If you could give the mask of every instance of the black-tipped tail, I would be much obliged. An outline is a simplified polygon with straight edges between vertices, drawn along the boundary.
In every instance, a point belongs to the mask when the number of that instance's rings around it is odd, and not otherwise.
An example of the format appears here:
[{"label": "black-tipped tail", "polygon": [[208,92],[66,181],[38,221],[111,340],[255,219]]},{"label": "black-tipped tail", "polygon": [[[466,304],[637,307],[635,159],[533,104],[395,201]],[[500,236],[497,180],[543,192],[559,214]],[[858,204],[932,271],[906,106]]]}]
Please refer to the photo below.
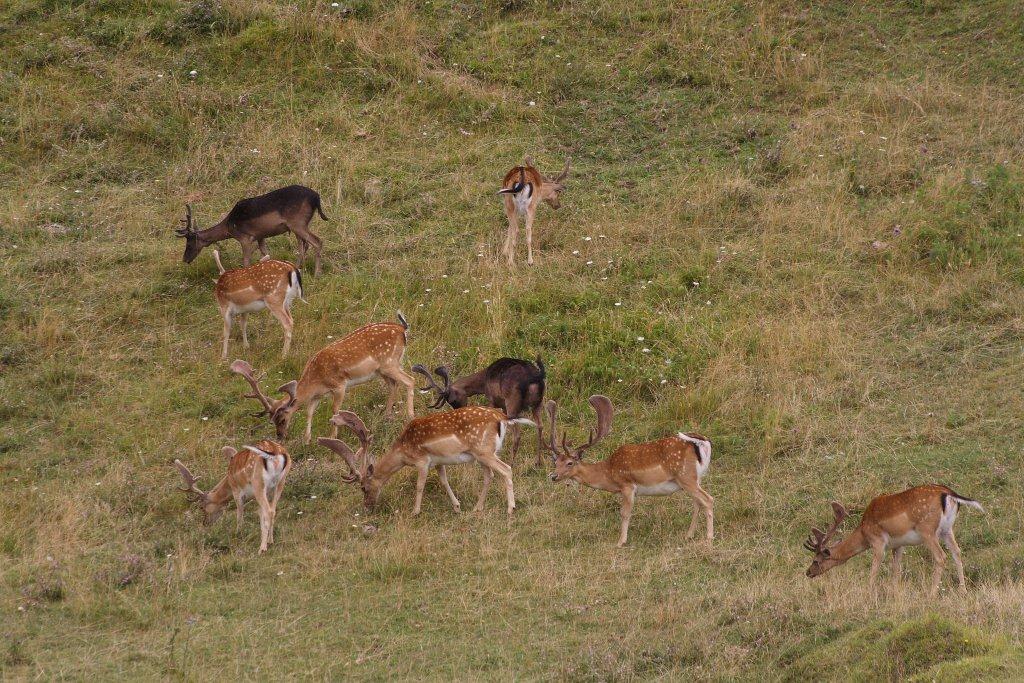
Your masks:
[{"label": "black-tipped tail", "polygon": [[402,326],[404,330],[408,330],[410,326],[407,320],[401,311],[397,311],[396,315],[399,322]]},{"label": "black-tipped tail", "polygon": [[321,219],[325,221],[329,220],[325,214],[322,209],[321,201],[319,195],[317,195],[315,209]]}]

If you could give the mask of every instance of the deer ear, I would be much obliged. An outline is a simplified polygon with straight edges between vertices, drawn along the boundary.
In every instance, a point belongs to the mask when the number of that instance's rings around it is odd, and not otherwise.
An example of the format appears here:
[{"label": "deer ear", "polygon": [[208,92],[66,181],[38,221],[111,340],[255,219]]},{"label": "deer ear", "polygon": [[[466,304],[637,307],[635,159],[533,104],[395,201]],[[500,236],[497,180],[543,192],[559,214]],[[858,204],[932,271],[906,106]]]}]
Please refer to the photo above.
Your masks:
[{"label": "deer ear", "polygon": [[230,461],[236,455],[238,451],[234,448],[230,446],[226,446],[222,448],[222,454],[226,459]]},{"label": "deer ear", "polygon": [[374,472],[374,468],[373,464],[369,464],[367,468],[367,474],[368,476],[372,476]]}]

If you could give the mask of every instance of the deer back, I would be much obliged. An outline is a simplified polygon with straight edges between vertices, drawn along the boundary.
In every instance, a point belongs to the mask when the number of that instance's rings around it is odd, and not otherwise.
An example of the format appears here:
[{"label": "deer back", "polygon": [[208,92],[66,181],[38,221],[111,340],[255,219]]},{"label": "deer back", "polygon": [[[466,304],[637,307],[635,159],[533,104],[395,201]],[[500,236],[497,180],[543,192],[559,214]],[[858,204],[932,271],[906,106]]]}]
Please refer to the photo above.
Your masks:
[{"label": "deer back", "polygon": [[248,266],[227,270],[218,278],[214,292],[218,301],[235,303],[243,305],[264,299],[275,294],[284,294],[291,284],[292,273],[297,270],[295,266],[289,263],[277,260],[269,259]]},{"label": "deer back", "polygon": [[262,479],[265,484],[270,484],[280,479],[283,473],[289,469],[291,464],[291,458],[287,450],[277,442],[269,440],[262,440],[249,446],[245,446],[232,455],[228,464],[227,478],[233,490],[243,489],[255,485],[258,479]]},{"label": "deer back", "polygon": [[502,411],[482,406],[472,406],[421,416],[410,421],[394,444],[393,449],[400,449],[411,454],[426,454],[444,456],[455,455],[480,449],[489,450],[493,447],[499,448],[504,437],[506,417]]},{"label": "deer back", "polygon": [[406,348],[406,331],[402,325],[395,323],[372,323],[356,330],[345,337],[330,344],[319,351],[306,364],[299,382],[300,386],[319,385],[329,389],[348,383],[357,383],[369,379],[382,368],[400,364]]},{"label": "deer back", "polygon": [[545,178],[536,168],[530,165],[524,166],[516,166],[510,169],[504,177],[502,184],[502,188],[510,188],[522,179],[526,184],[533,184],[536,195],[545,182]]},{"label": "deer back", "polygon": [[[643,443],[622,445],[608,459],[609,473],[616,478],[641,482],[650,480],[665,481],[679,477],[701,476],[710,462],[710,441],[696,435],[677,435]],[[701,443],[707,443],[707,460],[701,452]]]}]

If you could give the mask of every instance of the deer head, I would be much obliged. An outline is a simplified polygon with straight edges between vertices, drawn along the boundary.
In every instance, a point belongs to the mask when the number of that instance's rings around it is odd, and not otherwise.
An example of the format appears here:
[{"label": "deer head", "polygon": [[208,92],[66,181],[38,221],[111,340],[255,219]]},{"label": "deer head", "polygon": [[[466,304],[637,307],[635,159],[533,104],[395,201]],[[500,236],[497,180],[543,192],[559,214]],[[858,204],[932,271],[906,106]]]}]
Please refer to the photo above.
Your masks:
[{"label": "deer head", "polygon": [[191,263],[198,255],[204,246],[198,236],[198,231],[195,226],[191,205],[186,203],[186,209],[185,216],[181,221],[183,227],[176,230],[175,234],[179,237],[185,238],[186,242],[186,247],[183,256],[184,263]]},{"label": "deer head", "polygon": [[353,432],[360,442],[359,449],[355,452],[344,442],[339,439],[321,437],[317,439],[318,444],[328,448],[342,456],[349,468],[349,474],[341,477],[345,483],[359,483],[364,495],[364,505],[371,510],[375,505],[380,494],[381,484],[373,479],[374,465],[370,450],[373,438],[363,422],[354,412],[342,410],[329,419],[332,424],[346,428]]},{"label": "deer head", "polygon": [[566,432],[562,432],[560,445],[556,440],[556,423],[557,403],[553,400],[547,401],[546,408],[550,420],[549,440],[549,447],[555,470],[551,475],[552,481],[558,481],[571,476],[576,466],[582,461],[585,451],[597,444],[610,433],[613,409],[610,399],[602,395],[593,395],[588,399],[596,414],[597,420],[596,426],[591,429],[589,438],[587,442],[578,446],[569,441]]},{"label": "deer head", "polygon": [[223,505],[210,500],[209,494],[199,489],[197,485],[198,477],[194,476],[186,466],[179,460],[175,459],[174,464],[184,481],[186,487],[178,489],[184,492],[190,501],[198,503],[204,515],[203,521],[206,526],[218,520],[224,509]]},{"label": "deer head", "polygon": [[565,188],[564,182],[570,169],[570,164],[571,160],[567,157],[563,168],[561,172],[553,178],[545,178],[545,182],[543,188],[543,195],[542,199],[550,205],[554,209],[560,208],[560,194]]},{"label": "deer head", "polygon": [[252,398],[259,401],[263,407],[261,411],[254,413],[255,417],[267,416],[275,426],[278,438],[286,439],[291,418],[297,408],[297,401],[296,394],[297,382],[293,380],[279,387],[278,391],[286,395],[282,399],[272,400],[262,392],[259,386],[259,380],[250,364],[243,360],[235,360],[229,368],[234,372],[242,376],[252,387],[253,392],[244,396],[248,398]]},{"label": "deer head", "polygon": [[419,373],[427,379],[429,386],[420,390],[422,394],[432,390],[437,393],[437,400],[429,407],[436,410],[446,402],[453,408],[465,407],[468,398],[465,391],[457,384],[453,386],[450,377],[448,367],[440,366],[433,371],[443,380],[444,386],[442,387],[437,384],[425,366],[418,364],[410,368],[415,372]]},{"label": "deer head", "polygon": [[806,573],[808,577],[813,578],[820,575],[843,562],[832,557],[830,542],[839,527],[849,514],[845,507],[837,501],[831,503],[834,514],[834,521],[825,533],[816,527],[812,528],[810,535],[803,545],[806,549],[814,554],[814,558]]}]

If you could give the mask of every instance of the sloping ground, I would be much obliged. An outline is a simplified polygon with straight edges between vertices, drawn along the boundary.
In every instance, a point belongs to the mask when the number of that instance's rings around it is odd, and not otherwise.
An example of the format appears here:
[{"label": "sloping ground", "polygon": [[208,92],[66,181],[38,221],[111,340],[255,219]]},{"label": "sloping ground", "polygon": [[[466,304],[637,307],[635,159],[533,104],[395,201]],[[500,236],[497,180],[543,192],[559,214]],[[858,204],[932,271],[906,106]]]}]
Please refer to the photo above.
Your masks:
[{"label": "sloping ground", "polygon": [[[0,221],[0,321],[0,543],[5,677],[354,677],[635,679],[640,678],[1006,678],[1019,675],[1022,629],[1021,334],[1024,329],[1023,19],[1015,2],[762,3],[591,2],[224,2],[12,1],[0,8]],[[713,438],[717,538],[714,547],[683,541],[691,504],[677,498],[640,500],[627,550],[614,550],[618,503],[605,493],[551,485],[527,452],[516,464],[517,515],[507,523],[494,494],[484,515],[454,515],[432,477],[422,516],[411,518],[412,477],[397,476],[367,534],[357,492],[340,483],[341,466],[320,449],[288,443],[298,461],[281,503],[275,547],[258,558],[256,518],[202,529],[177,492],[169,461],[178,456],[214,479],[222,446],[269,435],[218,356],[220,328],[211,296],[212,258],[184,266],[173,232],[186,200],[209,225],[237,199],[295,181],[320,190],[329,220],[311,225],[325,240],[325,275],[306,279],[308,305],[297,304],[294,353],[279,361],[280,330],[265,316],[252,322],[249,360],[272,380],[297,376],[306,358],[330,338],[403,309],[412,323],[408,360],[476,369],[498,355],[544,356],[565,423],[582,435],[589,393],[608,393],[618,409],[608,445],[693,428]],[[926,559],[911,551],[903,590],[869,595],[864,557],[810,583],[799,542],[835,498],[862,507],[874,494],[938,480],[984,502],[988,515],[965,511],[957,525],[971,591],[924,599]],[[529,152],[549,171],[574,158],[562,210],[543,209],[537,223],[538,264],[509,271],[498,256],[505,221],[494,193],[504,171]],[[380,416],[384,389],[368,384],[346,399],[386,444],[401,426]],[[465,467],[451,478],[463,500],[475,493],[480,475]],[[274,254],[291,259],[294,245],[278,237]]]}]

